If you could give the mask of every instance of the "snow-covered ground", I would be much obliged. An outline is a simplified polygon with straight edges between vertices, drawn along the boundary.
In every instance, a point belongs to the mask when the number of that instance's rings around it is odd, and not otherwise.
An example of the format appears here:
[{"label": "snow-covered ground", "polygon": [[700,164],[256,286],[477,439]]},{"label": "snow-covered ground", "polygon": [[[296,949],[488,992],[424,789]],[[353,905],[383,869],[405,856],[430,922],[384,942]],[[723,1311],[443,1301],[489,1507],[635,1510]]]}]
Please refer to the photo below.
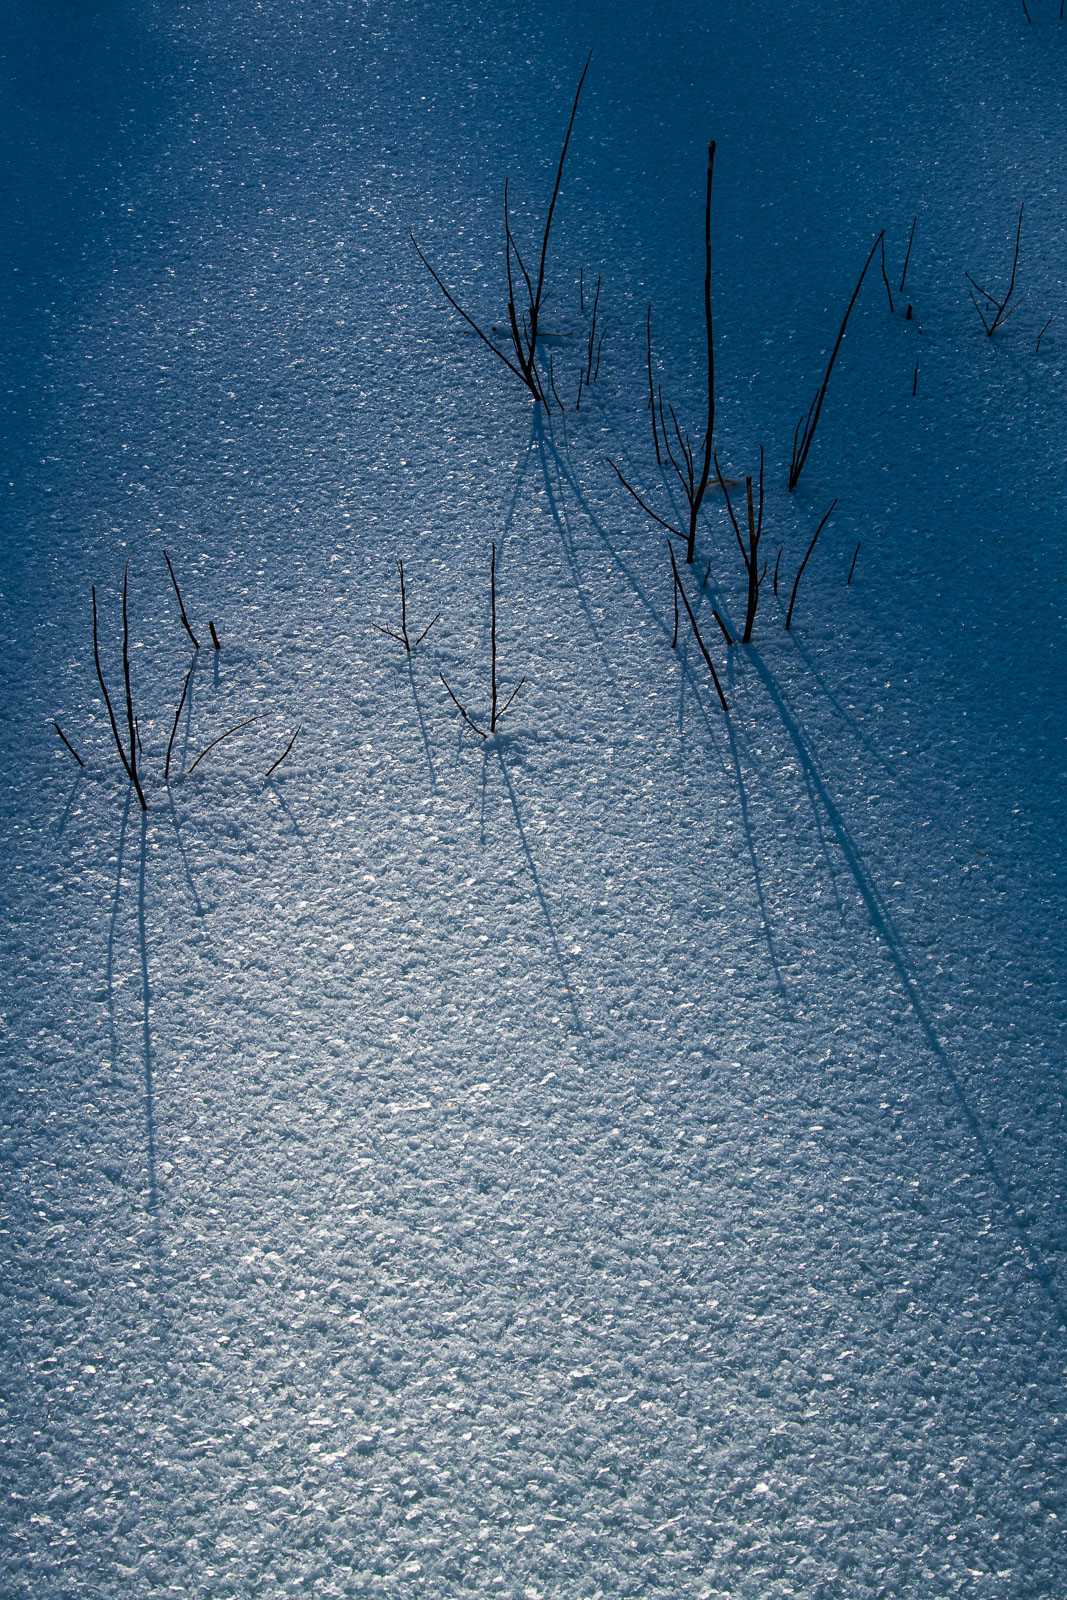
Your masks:
[{"label": "snow-covered ground", "polygon": [[[38,1600],[389,1594],[424,1596],[1053,1600],[1067,1592],[1067,1286],[1063,1085],[1067,157],[1062,92],[1067,36],[1054,1],[856,6],[833,0],[627,6],[535,0],[518,14],[409,0],[141,0],[105,8],[15,0],[3,14],[4,427],[0,628],[3,666],[3,1525],[1,1593]],[[719,457],[740,480],[767,449],[766,551],[783,549],[778,597],[766,579],[753,645],[727,648],[710,609],[741,631],[744,576],[719,496],[710,496],[687,586],[731,707],[725,717],[684,619],[677,654],[666,544],[604,465],[610,453],[664,512],[646,407],[645,309],[652,301],[656,373],[694,435],[701,425],[704,163],[717,140],[712,230]],[[447,308],[406,234],[488,323],[503,316],[502,183],[508,173],[521,246],[533,249],[576,80],[593,45],[548,263],[553,360],[570,403],[586,328],[577,285],[602,275],[603,367],[580,409],[547,419]],[[131,664],[149,808],[143,816],[120,770],[93,670],[90,585],[97,585],[105,675],[121,689],[120,586],[129,559]],[[877,263],[862,287],[797,493],[784,487],[793,428],[815,393],[859,266],[881,227],[894,292],[917,215],[905,294],[891,315]],[[463,727],[439,673],[478,718],[488,711],[489,548],[496,541],[501,689],[526,681],[492,742]],[[215,619],[223,650],[200,649],[164,786],[165,751],[191,653],[161,554],[169,550],[197,632]],[[1006,288],[1020,202],[1019,312],[987,340],[963,277]],[[399,555],[415,629],[442,615],[412,659],[370,625],[396,626]],[[783,617],[800,557],[835,495],[786,634]],[[250,716],[257,721],[190,767],[209,741]],[[88,763],[82,772],[49,725],[56,717]]]}]

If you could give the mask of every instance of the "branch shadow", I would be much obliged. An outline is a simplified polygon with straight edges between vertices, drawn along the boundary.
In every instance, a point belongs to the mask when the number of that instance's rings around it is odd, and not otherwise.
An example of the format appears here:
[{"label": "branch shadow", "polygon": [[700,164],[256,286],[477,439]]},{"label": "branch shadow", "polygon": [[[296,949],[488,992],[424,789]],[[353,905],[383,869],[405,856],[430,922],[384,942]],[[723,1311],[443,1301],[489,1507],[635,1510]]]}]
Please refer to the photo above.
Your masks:
[{"label": "branch shadow", "polygon": [[755,646],[750,646],[750,658],[793,746],[814,797],[821,806],[872,925],[889,956],[900,985],[916,1018],[924,1043],[944,1073],[988,1175],[1003,1204],[1011,1226],[1031,1268],[1063,1327],[1067,1327],[1067,1307],[1044,1257],[1028,1232],[1023,1211],[971,1104],[958,1070],[938,1037],[917,982],[910,969],[915,965],[886,905],[865,866],[862,855],[827,788],[801,726],[790,709],[771,672]]},{"label": "branch shadow", "polygon": [[180,831],[180,827],[173,796],[168,787],[167,794],[167,804],[184,873],[196,914],[200,916],[206,915],[206,909],[201,900],[193,877]]},{"label": "branch shadow", "polygon": [[80,770],[75,778],[65,805],[58,825],[55,830],[57,838],[62,836],[70,819],[73,807],[79,795],[84,778]]},{"label": "branch shadow", "polygon": [[408,654],[406,660],[407,673],[412,696],[416,711],[429,774],[431,792],[437,792],[437,779],[426,724],[414,674],[410,654]]},{"label": "branch shadow", "polygon": [[574,1032],[587,1059],[589,1055],[588,1037],[576,1003],[570,972],[556,932],[555,924],[531,850],[524,826],[515,789],[502,746],[498,742],[492,752],[486,750],[483,765],[483,791],[490,753],[495,754],[514,817],[521,847],[547,929],[555,961],[561,978]]}]

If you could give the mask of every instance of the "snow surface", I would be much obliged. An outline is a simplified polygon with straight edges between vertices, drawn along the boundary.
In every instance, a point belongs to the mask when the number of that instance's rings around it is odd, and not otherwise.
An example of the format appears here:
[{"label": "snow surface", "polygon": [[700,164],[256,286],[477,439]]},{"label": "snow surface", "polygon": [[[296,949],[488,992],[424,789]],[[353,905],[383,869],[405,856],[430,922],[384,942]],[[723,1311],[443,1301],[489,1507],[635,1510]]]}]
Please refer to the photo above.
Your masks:
[{"label": "snow surface", "polygon": [[[431,1596],[1051,1600],[1066,1593],[1062,789],[1065,718],[1065,29],[1053,0],[1004,3],[531,3],[517,12],[402,0],[146,0],[107,7],[15,0],[4,9],[3,785],[4,1523],[0,1592],[15,1597]],[[767,448],[766,550],[784,546],[780,596],[765,588],[753,646],[725,648],[710,606],[740,631],[744,579],[719,499],[711,497],[688,587],[731,705],[725,718],[685,624],[676,656],[665,545],[603,464],[612,453],[663,510],[645,403],[645,305],[665,393],[699,429],[704,156],[716,138],[713,238],[719,456],[739,479]],[[407,227],[480,316],[502,316],[501,181],[531,250],[581,61],[594,45],[549,260],[554,358],[572,396],[584,329],[577,284],[604,275],[602,376],[577,411],[546,421],[446,306],[408,244]],[[129,559],[132,669],[151,809],[142,817],[121,775],[92,670],[90,584],[97,584],[106,672],[119,688],[119,586]],[[904,319],[873,268],[852,318],[800,489],[785,493],[787,459],[867,248],[883,225],[894,288],[916,213]],[[488,705],[488,551],[497,541],[501,684],[527,680],[493,742],[465,730],[438,675],[480,716]],[[195,629],[216,619],[223,651],[200,650],[166,788],[161,766],[190,652],[161,556],[174,558]],[[1021,201],[1020,311],[989,341],[969,303],[964,272],[1004,285]],[[396,625],[398,554],[416,627],[442,616],[412,660],[369,624]],[[839,502],[805,573],[790,634],[783,618],[795,567],[832,497]],[[210,739],[257,713],[263,718],[188,768]],[[49,727],[56,717],[89,763],[82,773]]]}]

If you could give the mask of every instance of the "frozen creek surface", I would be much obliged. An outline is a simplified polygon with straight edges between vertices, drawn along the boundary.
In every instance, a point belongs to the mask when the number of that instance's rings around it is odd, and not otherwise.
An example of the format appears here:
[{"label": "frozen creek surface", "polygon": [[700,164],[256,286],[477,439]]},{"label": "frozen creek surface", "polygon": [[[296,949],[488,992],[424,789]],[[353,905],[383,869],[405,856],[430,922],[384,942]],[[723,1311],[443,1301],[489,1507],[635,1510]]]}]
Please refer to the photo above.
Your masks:
[{"label": "frozen creek surface", "polygon": [[[16,0],[4,12],[4,434],[0,600],[3,674],[3,1512],[1,1593],[36,1600],[392,1594],[427,1596],[1052,1600],[1067,1591],[1062,871],[1067,153],[1061,117],[1067,30],[1050,0],[1011,4],[566,5],[537,0],[517,15],[400,0],[141,0],[101,9]],[[645,402],[645,306],[652,300],[656,373],[695,435],[701,395],[703,159],[717,139],[713,224],[719,453],[737,479],[767,450],[766,550],[783,549],[778,597],[767,577],[753,645],[726,648],[710,608],[740,631],[744,582],[721,500],[711,497],[687,585],[731,707],[724,718],[685,622],[676,654],[665,544],[603,464],[611,453],[664,511]],[[578,70],[594,45],[549,260],[554,365],[569,411],[539,422],[521,389],[449,312],[409,246],[407,227],[486,319],[502,315],[501,187],[505,171],[530,255]],[[131,648],[149,811],[130,803],[93,673],[89,585],[97,584],[105,673],[120,688],[119,586],[129,560]],[[857,303],[798,492],[784,492],[790,438],[816,387],[861,260],[881,227],[894,291],[917,214],[906,292],[891,314],[876,263]],[[487,700],[489,541],[497,541],[501,682],[527,680],[493,742],[465,730],[438,675],[480,716]],[[161,556],[175,560],[194,629],[216,620],[223,651],[201,650],[178,727],[169,790],[161,771],[190,652]],[[1004,287],[1023,200],[1019,313],[987,340],[962,275]],[[578,275],[603,277],[601,377],[573,410],[585,334]],[[397,623],[396,555],[417,627],[442,614],[413,659],[368,625]],[[786,634],[783,615],[800,556],[836,494]],[[252,715],[259,720],[189,768],[207,742]],[[88,761],[83,773],[52,733],[56,717]]]}]

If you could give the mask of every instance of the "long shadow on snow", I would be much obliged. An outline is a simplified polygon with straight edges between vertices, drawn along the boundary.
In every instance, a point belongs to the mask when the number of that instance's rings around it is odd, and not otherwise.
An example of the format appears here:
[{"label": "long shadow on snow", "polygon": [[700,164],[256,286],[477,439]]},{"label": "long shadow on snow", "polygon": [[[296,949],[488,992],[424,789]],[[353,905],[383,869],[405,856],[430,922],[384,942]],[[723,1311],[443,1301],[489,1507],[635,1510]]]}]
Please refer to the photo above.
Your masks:
[{"label": "long shadow on snow", "polygon": [[[517,797],[503,749],[497,742],[493,751],[496,756],[514,816],[521,846],[548,932],[555,960],[559,970],[574,1030],[587,1056],[588,1052],[587,1036],[576,1004],[570,973],[557,934],[553,918],[527,838]],[[490,751],[485,751],[484,762],[488,763]]]},{"label": "long shadow on snow", "polygon": [[410,688],[418,719],[421,736],[429,773],[431,791],[437,791],[437,780],[424,716],[409,653],[406,659],[406,665]]},{"label": "long shadow on snow", "polygon": [[1062,1326],[1067,1327],[1067,1308],[1041,1251],[1031,1238],[1011,1187],[971,1105],[959,1074],[937,1035],[916,982],[909,969],[913,963],[885,905],[867,871],[862,856],[826,787],[800,726],[755,645],[751,645],[749,657],[779,715],[813,792],[822,806],[872,924],[887,949],[901,985],[912,1008],[927,1048],[939,1063],[949,1083],[990,1178],[1000,1196],[1017,1237]]},{"label": "long shadow on snow", "polygon": [[[154,1057],[151,1027],[151,989],[149,977],[146,922],[147,814],[141,813],[136,909],[139,977],[141,986],[141,1045],[146,1137],[147,1204],[158,1285],[162,1285],[162,1246],[160,1232],[154,1101]],[[105,967],[111,1071],[117,1075],[119,1053],[115,1012],[115,949],[117,928],[122,898],[122,883],[132,792],[128,789],[120,823],[115,886],[107,938]]]}]

